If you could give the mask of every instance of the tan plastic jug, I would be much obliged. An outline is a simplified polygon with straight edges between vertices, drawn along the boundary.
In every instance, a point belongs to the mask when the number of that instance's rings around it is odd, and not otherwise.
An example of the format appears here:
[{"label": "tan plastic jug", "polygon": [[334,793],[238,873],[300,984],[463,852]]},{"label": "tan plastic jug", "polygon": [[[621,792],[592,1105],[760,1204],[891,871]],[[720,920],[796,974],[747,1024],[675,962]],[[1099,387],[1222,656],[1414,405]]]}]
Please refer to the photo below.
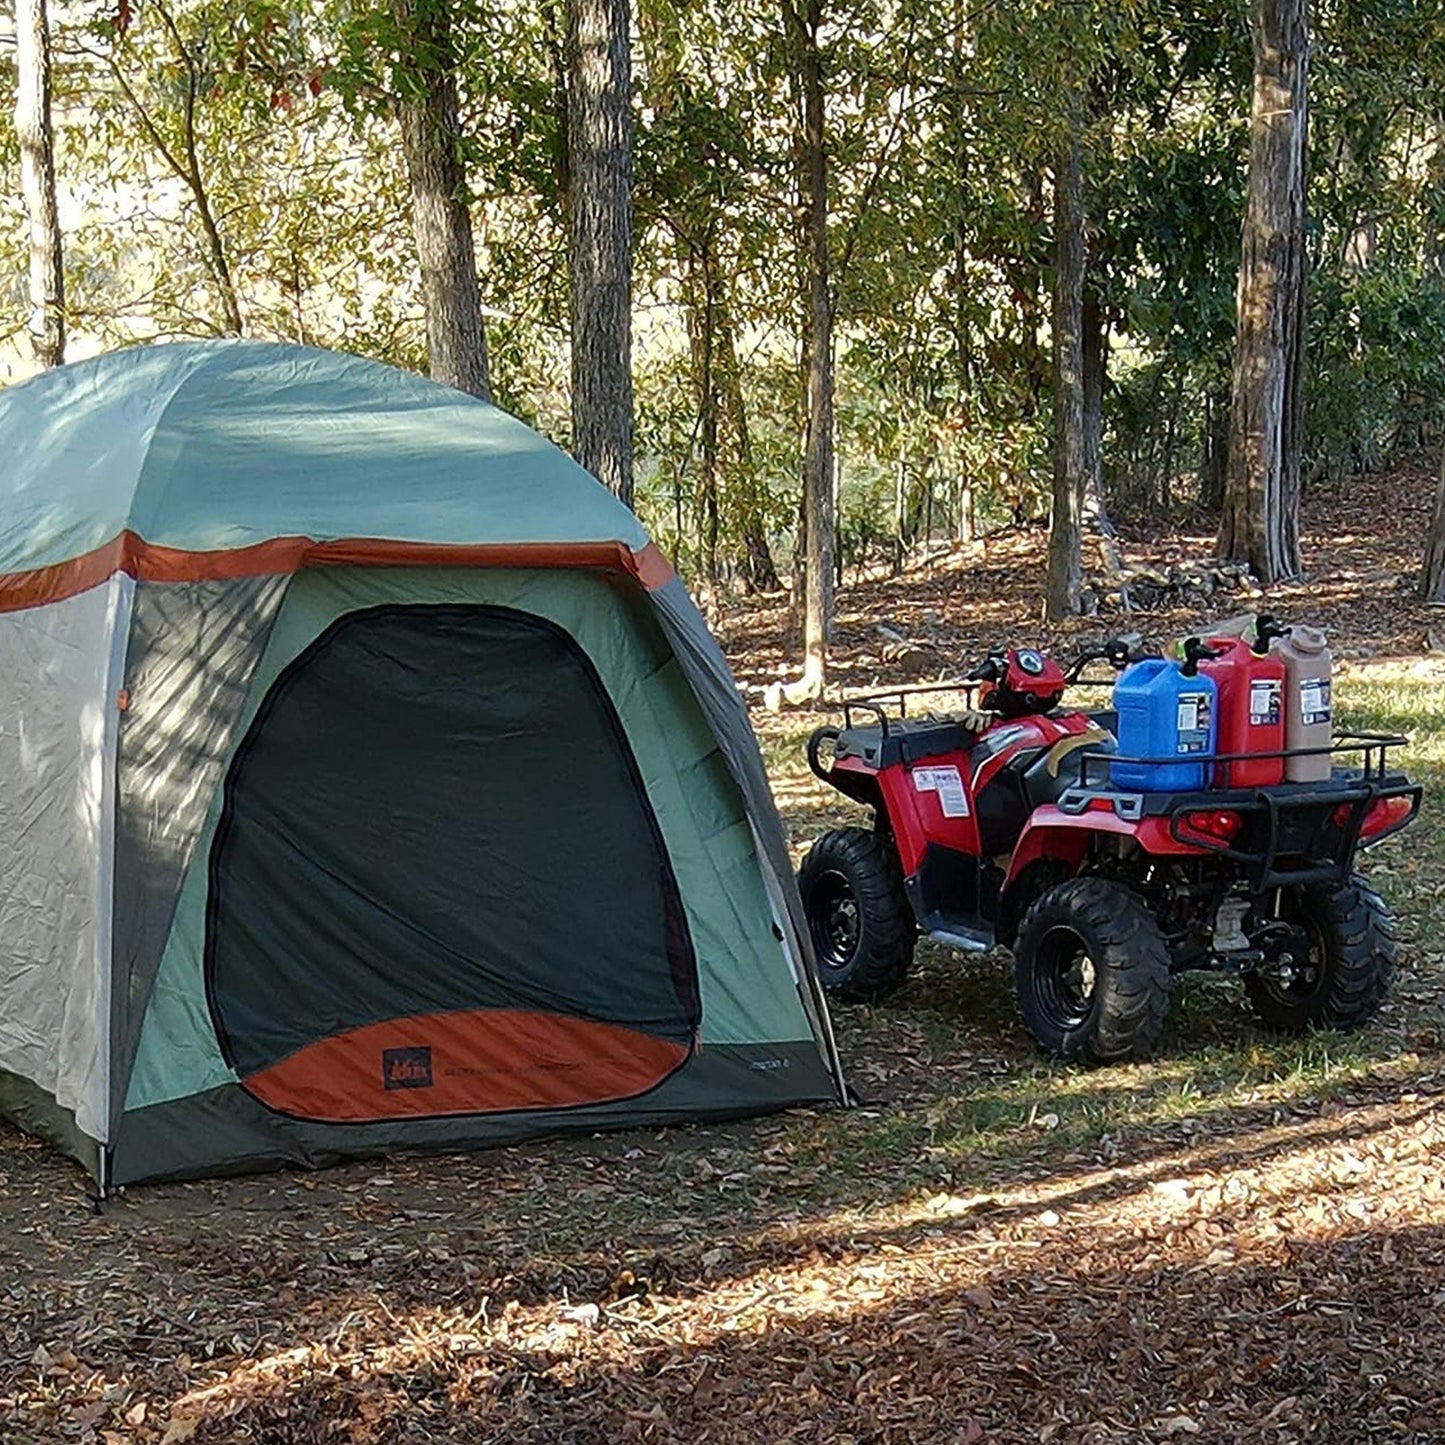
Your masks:
[{"label": "tan plastic jug", "polygon": [[[1269,650],[1282,660],[1286,668],[1285,691],[1286,749],[1327,748],[1332,742],[1331,708],[1332,658],[1324,630],[1298,625],[1291,628],[1287,636],[1274,638]],[[1291,757],[1286,760],[1285,777],[1288,782],[1327,781],[1331,773],[1331,758],[1326,752],[1315,756]]]}]

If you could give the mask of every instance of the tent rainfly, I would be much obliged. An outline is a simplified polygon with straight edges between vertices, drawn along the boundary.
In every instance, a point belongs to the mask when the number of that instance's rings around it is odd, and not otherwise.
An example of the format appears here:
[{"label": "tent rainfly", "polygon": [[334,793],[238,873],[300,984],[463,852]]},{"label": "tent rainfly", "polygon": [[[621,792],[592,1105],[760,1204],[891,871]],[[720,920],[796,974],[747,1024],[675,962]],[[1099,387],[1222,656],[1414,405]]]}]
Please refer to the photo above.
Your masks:
[{"label": "tent rainfly", "polygon": [[392,368],[333,353],[273,344],[221,342],[137,348],[53,371],[0,395],[0,1112],[80,1158],[105,1190],[124,1184],[395,1150],[489,1145],[543,1133],[735,1116],[839,1097],[841,1081],[780,828],[752,733],[724,659],[685,590],[630,512],[555,447],[495,408]]}]

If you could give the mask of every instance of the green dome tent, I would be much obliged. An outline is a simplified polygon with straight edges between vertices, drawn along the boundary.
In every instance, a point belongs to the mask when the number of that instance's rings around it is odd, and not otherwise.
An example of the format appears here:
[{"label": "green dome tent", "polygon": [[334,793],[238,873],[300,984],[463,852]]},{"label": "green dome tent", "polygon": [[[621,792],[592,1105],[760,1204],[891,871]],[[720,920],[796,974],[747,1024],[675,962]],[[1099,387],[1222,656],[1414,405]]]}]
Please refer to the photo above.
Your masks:
[{"label": "green dome tent", "polygon": [[629,511],[552,445],[496,409],[387,366],[280,344],[223,342],[139,348],[56,370],[0,395],[0,1111],[80,1157],[105,1189],[120,1184],[389,1150],[494,1144],[537,1133],[739,1115],[838,1096],[841,1083],[777,818],[745,714],[720,653],[684,589]]}]

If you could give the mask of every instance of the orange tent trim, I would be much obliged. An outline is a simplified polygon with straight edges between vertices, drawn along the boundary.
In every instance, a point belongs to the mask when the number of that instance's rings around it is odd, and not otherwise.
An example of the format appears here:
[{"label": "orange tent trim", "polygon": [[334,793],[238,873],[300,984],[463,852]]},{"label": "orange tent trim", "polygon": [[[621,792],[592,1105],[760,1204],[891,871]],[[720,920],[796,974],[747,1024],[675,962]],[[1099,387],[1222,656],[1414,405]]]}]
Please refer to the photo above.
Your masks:
[{"label": "orange tent trim", "polygon": [[322,1122],[349,1123],[462,1114],[558,1109],[636,1097],[661,1083],[688,1059],[691,1047],[619,1025],[541,1012],[499,1009],[446,1012],[383,1021],[320,1040],[241,1080],[244,1088],[266,1106],[290,1116]]},{"label": "orange tent trim", "polygon": [[672,580],[673,569],[653,542],[635,553],[622,542],[439,544],[363,538],[318,542],[306,537],[277,538],[247,547],[210,551],[192,551],[153,544],[128,529],[93,551],[58,564],[29,571],[0,574],[0,612],[17,611],[61,601],[92,589],[119,572],[141,581],[168,583],[220,580],[263,575],[291,575],[307,567],[332,565],[353,566],[575,568],[622,573],[652,591]]}]

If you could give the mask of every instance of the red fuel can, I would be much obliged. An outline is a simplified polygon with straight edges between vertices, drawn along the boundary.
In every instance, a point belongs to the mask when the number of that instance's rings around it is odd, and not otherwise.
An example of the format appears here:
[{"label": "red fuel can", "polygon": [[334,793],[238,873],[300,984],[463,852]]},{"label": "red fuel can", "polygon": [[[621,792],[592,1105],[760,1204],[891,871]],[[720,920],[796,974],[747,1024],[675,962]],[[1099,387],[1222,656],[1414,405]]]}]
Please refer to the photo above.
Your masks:
[{"label": "red fuel can", "polygon": [[[1217,685],[1219,702],[1217,753],[1222,754],[1280,753],[1285,749],[1284,664],[1274,654],[1258,654],[1240,637],[1212,637],[1207,645],[1220,656],[1200,662],[1200,672],[1211,677]],[[1285,769],[1283,758],[1266,756],[1218,765],[1217,782],[1226,787],[1269,786],[1283,782]]]}]

